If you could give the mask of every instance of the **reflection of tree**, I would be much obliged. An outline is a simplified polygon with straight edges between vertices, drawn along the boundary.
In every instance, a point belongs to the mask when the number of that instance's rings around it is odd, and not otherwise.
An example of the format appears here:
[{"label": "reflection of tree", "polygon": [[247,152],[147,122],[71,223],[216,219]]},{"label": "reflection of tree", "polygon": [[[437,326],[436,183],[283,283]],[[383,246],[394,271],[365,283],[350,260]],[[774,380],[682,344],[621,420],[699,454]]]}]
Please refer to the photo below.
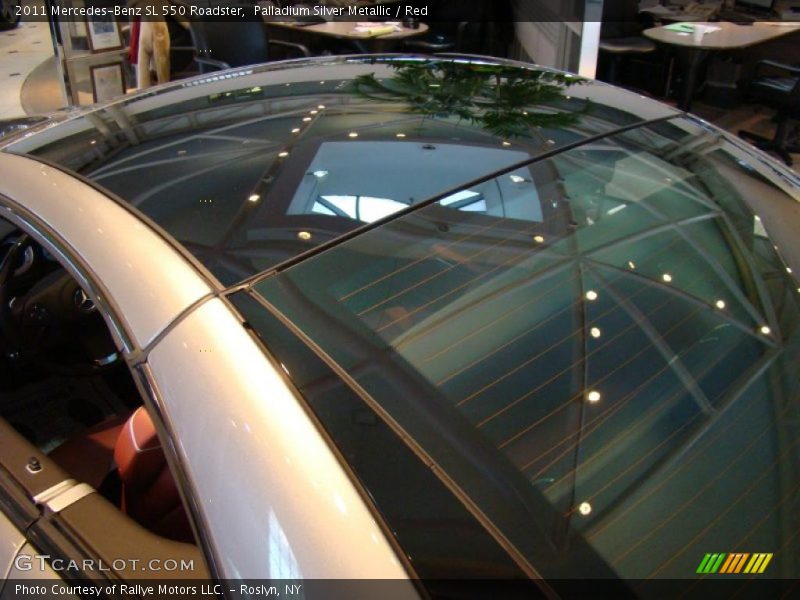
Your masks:
[{"label": "reflection of tree", "polygon": [[502,137],[515,137],[529,135],[531,127],[566,126],[575,124],[588,105],[578,112],[567,112],[562,109],[541,110],[542,106],[564,100],[567,87],[585,82],[577,76],[541,70],[526,70],[510,66],[444,61],[397,61],[390,65],[398,73],[390,78],[379,79],[373,74],[358,76],[353,83],[354,93],[360,97],[383,102],[402,102],[408,104],[411,112],[428,117],[455,117],[466,120]]}]

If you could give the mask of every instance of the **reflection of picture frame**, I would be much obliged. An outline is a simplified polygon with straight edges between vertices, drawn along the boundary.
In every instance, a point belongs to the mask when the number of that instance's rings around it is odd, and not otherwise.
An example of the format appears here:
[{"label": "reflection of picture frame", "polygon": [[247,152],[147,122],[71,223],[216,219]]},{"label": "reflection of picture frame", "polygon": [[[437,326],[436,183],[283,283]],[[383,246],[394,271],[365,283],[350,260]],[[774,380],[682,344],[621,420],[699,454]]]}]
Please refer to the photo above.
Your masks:
[{"label": "reflection of picture frame", "polygon": [[123,95],[125,91],[123,65],[121,61],[92,66],[90,68],[90,73],[94,102],[100,102],[112,99]]},{"label": "reflection of picture frame", "polygon": [[98,52],[123,48],[123,43],[118,24],[111,15],[107,17],[95,17],[86,20],[87,40],[88,38],[89,47],[92,52]]}]

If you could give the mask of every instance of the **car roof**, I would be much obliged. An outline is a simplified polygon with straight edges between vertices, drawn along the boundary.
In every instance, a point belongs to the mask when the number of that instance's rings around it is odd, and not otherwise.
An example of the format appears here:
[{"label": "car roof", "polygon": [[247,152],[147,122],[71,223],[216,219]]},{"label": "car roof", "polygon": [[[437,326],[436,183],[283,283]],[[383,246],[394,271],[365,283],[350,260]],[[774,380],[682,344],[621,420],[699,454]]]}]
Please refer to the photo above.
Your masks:
[{"label": "car roof", "polygon": [[[315,59],[240,69],[173,84],[97,108],[14,141],[4,150],[42,160],[78,176],[119,199],[168,235],[226,286],[236,284],[382,217],[500,170],[645,122],[677,115],[675,110],[620,89],[529,64],[473,58],[422,59],[417,57],[382,56]],[[503,96],[496,97],[495,82]]]},{"label": "car roof", "polygon": [[[4,148],[17,159],[84,180],[162,233],[226,299],[246,296],[261,308],[245,317],[252,325],[269,312],[345,376],[422,456],[446,472],[454,486],[535,566],[546,575],[559,572],[542,552],[552,540],[531,540],[519,516],[536,510],[549,528],[552,509],[582,536],[597,538],[597,554],[621,574],[645,577],[662,564],[678,577],[701,549],[685,533],[706,531],[702,513],[686,519],[682,529],[666,528],[667,518],[655,524],[669,536],[635,538],[675,503],[661,489],[670,480],[691,497],[693,480],[710,480],[706,469],[747,462],[723,483],[736,490],[791,459],[796,435],[771,409],[797,412],[796,380],[788,375],[797,361],[797,218],[798,176],[700,120],[622,90],[532,66],[472,58],[422,59],[385,57],[316,60],[242,69],[163,87],[35,131]],[[493,488],[475,473],[486,467],[450,441],[477,437],[504,461],[503,473],[521,504],[494,504]],[[565,372],[573,379],[538,399],[545,409],[569,416],[537,436],[538,418],[524,393]],[[760,454],[744,456],[730,437],[743,437],[756,416],[764,442]],[[627,552],[626,544],[662,553],[681,550],[678,562],[662,555],[660,564]],[[761,492],[772,510],[781,503],[779,478],[770,476]],[[583,479],[572,465],[585,452],[594,464]],[[786,542],[767,511],[772,534],[758,538],[768,544]],[[600,410],[585,426],[578,418],[583,402]],[[518,336],[541,329],[544,333],[511,353]],[[641,385],[654,383],[670,392],[661,414],[658,392]],[[493,99],[507,114],[492,114],[489,90],[510,95]],[[534,197],[541,212],[532,213],[514,201]],[[733,546],[744,531],[733,526],[723,533]],[[434,404],[447,419],[420,418]],[[530,378],[528,390],[513,387],[514,375]],[[750,506],[760,497],[743,492],[737,499]],[[393,367],[375,373],[374,355]],[[591,344],[620,344],[598,355]],[[161,340],[178,346],[176,327]],[[591,440],[567,452],[571,438]],[[538,301],[561,284],[556,300]],[[568,499],[586,500],[588,509],[569,504]],[[460,345],[459,339],[475,329],[479,334]],[[491,326],[508,315],[513,326]],[[648,499],[644,512],[628,508]]]}]

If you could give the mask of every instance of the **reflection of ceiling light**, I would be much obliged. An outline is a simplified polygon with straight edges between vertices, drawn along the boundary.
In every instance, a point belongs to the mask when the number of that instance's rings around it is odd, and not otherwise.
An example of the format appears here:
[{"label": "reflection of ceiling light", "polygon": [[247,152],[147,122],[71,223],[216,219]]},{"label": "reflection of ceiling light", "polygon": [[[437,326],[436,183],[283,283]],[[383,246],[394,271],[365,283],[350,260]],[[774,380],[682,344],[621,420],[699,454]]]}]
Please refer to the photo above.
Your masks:
[{"label": "reflection of ceiling light", "polygon": [[588,502],[583,502],[579,505],[578,509],[579,513],[584,516],[588,516],[592,511],[592,507],[590,503]]},{"label": "reflection of ceiling light", "polygon": [[249,196],[248,199],[251,202],[256,202],[260,199],[260,195],[255,193]]},{"label": "reflection of ceiling light", "polygon": [[598,296],[597,292],[593,290],[590,290],[586,292],[585,296],[587,300],[592,301],[597,300]]},{"label": "reflection of ceiling light", "polygon": [[518,184],[526,182],[526,180],[524,177],[514,174],[513,174],[509,176],[510,181],[516,184]]},{"label": "reflection of ceiling light", "polygon": [[503,141],[502,144],[504,147],[508,147],[511,146],[511,143],[507,141]]},{"label": "reflection of ceiling light", "polygon": [[304,122],[308,122],[312,120],[312,117],[305,117],[301,120]]},{"label": "reflection of ceiling light", "polygon": [[725,301],[720,299],[721,300],[717,300],[715,303],[716,308],[723,310],[726,306],[726,305]]},{"label": "reflection of ceiling light", "polygon": [[596,327],[592,327],[590,330],[590,334],[594,339],[600,338],[602,333],[600,328]]},{"label": "reflection of ceiling light", "polygon": [[320,179],[325,177],[328,175],[328,171],[322,170],[317,170],[312,173],[313,175],[314,176]]},{"label": "reflection of ceiling light", "polygon": [[315,115],[318,114],[319,111],[317,110],[311,110],[310,113],[311,115]]},{"label": "reflection of ceiling light", "polygon": [[406,136],[406,134],[404,133],[397,133],[396,136],[398,138],[405,138]]},{"label": "reflection of ceiling light", "polygon": [[592,390],[587,393],[586,398],[590,403],[595,403],[599,402],[601,398],[601,394],[597,391],[596,390]]},{"label": "reflection of ceiling light", "polygon": [[628,267],[633,270],[637,269],[636,268],[636,266],[634,262],[632,261],[628,261]]},{"label": "reflection of ceiling light", "polygon": [[312,234],[310,232],[306,231],[298,231],[297,236],[300,240],[307,241],[311,239],[312,238]]},{"label": "reflection of ceiling light", "polygon": [[90,145],[95,145],[97,143],[96,140],[91,140],[90,143]]},{"label": "reflection of ceiling light", "polygon": [[278,156],[279,157],[283,158],[289,155],[289,152],[287,151],[283,151],[279,153]]},{"label": "reflection of ceiling light", "polygon": [[433,88],[437,88],[441,87],[440,84],[431,83],[430,85],[429,83],[429,87]]},{"label": "reflection of ceiling light", "polygon": [[293,128],[291,132],[295,134],[300,132],[301,131],[300,128]]},{"label": "reflection of ceiling light", "polygon": [[787,273],[791,274],[792,273],[792,269],[788,267],[786,269]]},{"label": "reflection of ceiling light", "polygon": [[537,235],[533,237],[533,239],[534,241],[539,244],[544,243],[545,239],[542,235]]},{"label": "reflection of ceiling light", "polygon": [[670,283],[672,280],[672,276],[668,273],[664,273],[662,276],[662,280],[667,283]]},{"label": "reflection of ceiling light", "polygon": [[348,137],[352,138],[356,138],[358,137],[358,133],[356,132],[350,132],[348,135]]},{"label": "reflection of ceiling light", "polygon": [[771,332],[771,330],[769,326],[765,325],[761,327],[759,331],[764,335],[769,335]]},{"label": "reflection of ceiling light", "polygon": [[608,216],[609,215],[613,215],[628,207],[627,206],[626,204],[621,204],[615,207],[614,207],[607,211]]},{"label": "reflection of ceiling light", "polygon": [[754,215],[754,218],[755,220],[760,222],[761,220],[760,216],[756,215]]},{"label": "reflection of ceiling light", "polygon": [[325,83],[325,81],[320,81],[319,83],[320,85],[324,85]]},{"label": "reflection of ceiling light", "polygon": [[185,150],[179,150],[178,149],[177,154],[182,156],[183,155],[187,154],[187,151]]},{"label": "reflection of ceiling light", "polygon": [[326,107],[326,106],[321,104],[316,107],[320,110],[324,110]]}]

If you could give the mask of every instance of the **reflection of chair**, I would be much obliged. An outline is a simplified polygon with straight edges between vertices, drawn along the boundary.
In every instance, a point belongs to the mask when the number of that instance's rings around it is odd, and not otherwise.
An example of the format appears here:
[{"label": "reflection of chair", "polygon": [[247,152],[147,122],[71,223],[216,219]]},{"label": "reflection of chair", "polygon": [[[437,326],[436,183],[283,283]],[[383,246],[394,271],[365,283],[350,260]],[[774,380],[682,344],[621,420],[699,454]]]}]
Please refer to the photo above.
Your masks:
[{"label": "reflection of chair", "polygon": [[[738,132],[741,137],[754,143],[757,147],[774,152],[780,156],[788,166],[792,165],[791,152],[800,153],[800,144],[789,142],[790,121],[800,119],[800,68],[764,59],[756,65],[753,77],[746,86],[745,91],[747,96],[776,110],[777,129],[772,140],[746,131]],[[767,69],[773,72],[772,76],[763,74]]]},{"label": "reflection of chair", "polygon": [[187,22],[180,22],[171,17],[165,17],[168,28],[170,37],[170,61],[171,79],[178,79],[195,75],[196,64],[194,62],[194,55],[195,51]]},{"label": "reflection of chair", "polygon": [[465,33],[469,24],[466,20],[455,24],[454,31],[447,32],[442,30],[437,24],[431,23],[431,30],[423,37],[406,40],[404,43],[405,48],[409,50],[428,54],[453,51],[458,52],[463,50]]},{"label": "reflection of chair", "polygon": [[610,60],[607,79],[611,83],[617,83],[622,62],[626,56],[646,54],[655,51],[657,45],[640,35],[644,27],[639,20],[638,0],[607,0],[603,4],[602,20],[599,49],[608,55]]},{"label": "reflection of chair", "polygon": [[190,22],[190,29],[195,48],[195,60],[199,65],[201,74],[209,71],[260,63],[276,59],[271,52],[271,46],[276,45],[293,49],[298,56],[309,56],[309,50],[303,45],[279,40],[268,40],[264,23],[255,21],[218,21],[203,20]]},{"label": "reflection of chair", "polygon": [[[431,5],[427,23],[430,29],[425,35],[409,39],[404,42],[404,47],[412,51],[426,53],[456,52],[463,53],[475,53],[493,55],[505,55],[507,41],[505,37],[508,32],[503,30],[502,22],[511,20],[510,9],[507,2],[480,0],[469,3],[468,10],[462,0],[440,0],[434,3],[425,3]],[[464,21],[465,16],[471,20]]]}]

